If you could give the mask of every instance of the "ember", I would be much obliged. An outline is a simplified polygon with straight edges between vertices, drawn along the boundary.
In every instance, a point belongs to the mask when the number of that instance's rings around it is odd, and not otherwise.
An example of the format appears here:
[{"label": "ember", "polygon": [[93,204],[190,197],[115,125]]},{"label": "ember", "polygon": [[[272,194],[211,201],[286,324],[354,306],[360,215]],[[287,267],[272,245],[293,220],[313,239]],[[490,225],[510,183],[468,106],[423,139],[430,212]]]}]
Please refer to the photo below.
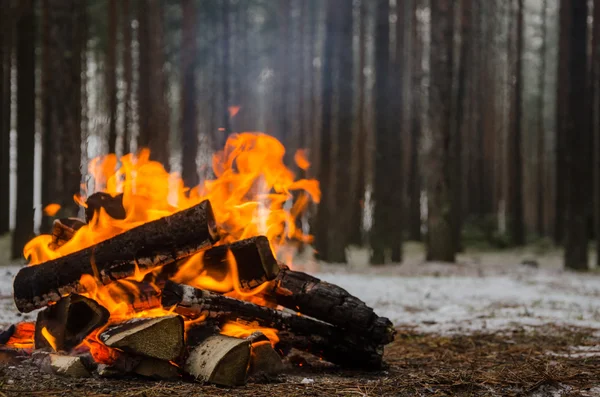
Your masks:
[{"label": "ember", "polygon": [[[40,235],[29,242],[23,251],[30,264],[19,272],[14,281],[14,298],[18,309],[23,312],[45,307],[38,315],[37,323],[19,323],[5,345],[15,348],[47,348],[75,358],[62,360],[57,356],[45,356],[41,362],[56,373],[88,373],[82,370],[72,371],[61,367],[80,368],[82,354],[92,355],[99,375],[131,373],[166,379],[182,371],[200,380],[225,385],[245,384],[249,373],[281,371],[281,355],[295,347],[342,366],[376,369],[382,366],[383,346],[393,340],[394,331],[391,323],[342,289],[278,263],[276,254],[292,239],[308,242],[312,238],[296,228],[295,221],[311,200],[318,203],[320,196],[318,181],[305,179],[295,180],[292,172],[283,165],[284,148],[275,138],[262,134],[243,133],[230,136],[223,150],[214,156],[213,167],[216,178],[191,189],[184,186],[178,175],[167,173],[160,163],[149,160],[149,150],[117,159],[114,154],[93,160],[88,171],[94,177],[97,193],[74,199],[86,209],[86,220],[64,219],[56,220],[52,235]],[[301,151],[294,156],[299,167],[305,169],[310,165]],[[283,205],[296,197],[291,207]]]}]

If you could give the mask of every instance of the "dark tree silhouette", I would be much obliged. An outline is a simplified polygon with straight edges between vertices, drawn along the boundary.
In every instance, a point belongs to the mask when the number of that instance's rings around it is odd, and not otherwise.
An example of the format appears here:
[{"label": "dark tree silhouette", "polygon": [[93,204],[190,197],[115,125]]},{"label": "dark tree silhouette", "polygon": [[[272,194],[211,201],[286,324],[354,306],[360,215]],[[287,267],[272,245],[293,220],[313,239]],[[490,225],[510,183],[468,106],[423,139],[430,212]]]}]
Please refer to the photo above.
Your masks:
[{"label": "dark tree silhouette", "polygon": [[106,76],[107,94],[109,118],[109,128],[108,143],[109,153],[116,153],[117,129],[117,56],[117,37],[118,23],[117,0],[108,0],[108,42],[106,46]]},{"label": "dark tree silhouette", "polygon": [[0,5],[0,31],[1,35],[0,42],[0,235],[8,233],[10,225],[10,165],[9,161],[10,157],[10,121],[11,115],[10,92],[10,79],[12,60],[12,42],[13,20],[12,15],[13,11],[10,7],[10,2],[2,2]]},{"label": "dark tree silhouette", "polygon": [[132,98],[133,92],[132,88],[133,82],[132,57],[131,47],[132,43],[132,30],[131,25],[130,0],[121,0],[122,10],[122,20],[123,42],[122,53],[123,69],[124,91],[124,96],[123,100],[124,104],[123,119],[123,153],[126,154],[130,152],[132,111]]},{"label": "dark tree silhouette", "polygon": [[35,17],[33,0],[23,0],[19,5],[19,12],[16,31],[17,35],[16,48],[17,70],[17,175],[17,198],[16,221],[12,244],[12,259],[22,258],[23,249],[26,243],[33,237],[34,217],[34,205],[33,201],[34,189],[33,181],[34,173],[35,117],[31,117],[35,112]]}]

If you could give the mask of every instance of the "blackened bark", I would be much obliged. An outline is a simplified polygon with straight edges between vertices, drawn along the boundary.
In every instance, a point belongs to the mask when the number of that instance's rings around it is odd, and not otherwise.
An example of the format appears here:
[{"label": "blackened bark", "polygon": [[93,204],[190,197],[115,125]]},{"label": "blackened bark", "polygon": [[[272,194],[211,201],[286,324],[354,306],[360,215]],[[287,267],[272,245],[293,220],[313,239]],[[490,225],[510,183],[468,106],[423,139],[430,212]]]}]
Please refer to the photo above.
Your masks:
[{"label": "blackened bark", "polygon": [[456,230],[453,226],[453,179],[452,175],[454,164],[453,152],[456,136],[452,136],[452,121],[451,106],[448,99],[452,97],[453,43],[453,2],[449,0],[440,0],[431,3],[431,24],[430,73],[430,104],[429,115],[431,126],[431,136],[432,140],[428,156],[428,223],[427,256],[430,260],[439,261],[454,262],[455,258],[454,235]]},{"label": "blackened bark", "polygon": [[588,270],[588,224],[591,208],[591,183],[589,169],[589,161],[591,157],[591,143],[590,130],[588,126],[588,110],[586,98],[587,86],[587,23],[588,9],[586,0],[569,0],[571,21],[569,30],[560,32],[569,36],[569,54],[568,73],[569,85],[567,100],[568,111],[565,129],[567,138],[566,152],[566,181],[567,185],[565,231],[565,266],[570,269],[583,270]]},{"label": "blackened bark", "polygon": [[181,101],[182,115],[181,119],[182,127],[182,176],[185,186],[192,188],[198,185],[199,181],[196,159],[198,150],[198,138],[196,104],[196,60],[197,56],[196,47],[196,9],[193,0],[182,0],[182,11],[183,15],[182,32],[182,51],[181,55],[182,69],[182,96]]},{"label": "blackened bark", "polygon": [[11,106],[11,86],[10,82],[12,61],[12,41],[14,24],[10,7],[10,2],[2,2],[0,5],[0,33],[2,33],[0,40],[0,131],[0,235],[9,232],[10,206],[10,130]]},{"label": "blackened bark", "polygon": [[117,61],[116,57],[117,51],[117,35],[118,23],[117,0],[109,0],[108,5],[108,42],[106,46],[106,78],[109,120],[108,149],[109,153],[116,153],[117,129],[117,75],[116,77]]},{"label": "blackened bark", "polygon": [[34,217],[34,205],[33,201],[34,187],[33,183],[34,171],[35,118],[31,116],[35,113],[35,27],[34,4],[33,0],[25,0],[19,3],[20,13],[18,17],[16,30],[17,34],[16,48],[17,66],[17,171],[17,197],[16,220],[12,243],[12,259],[21,258],[25,244],[33,237]]},{"label": "blackened bark", "polygon": [[331,130],[332,126],[333,76],[333,64],[335,36],[336,2],[332,1],[327,1],[327,7],[325,41],[323,54],[322,79],[322,96],[321,135],[318,172],[318,177],[322,191],[321,201],[319,204],[315,230],[315,243],[317,255],[321,260],[328,261],[330,224],[330,215],[333,208],[331,187],[332,147],[333,134]]},{"label": "blackened bark", "polygon": [[123,130],[123,154],[130,153],[131,135],[132,107],[132,86],[133,82],[132,59],[132,53],[131,49],[132,41],[132,33],[130,9],[130,0],[121,0],[122,10],[122,26],[123,40],[122,55],[123,69],[124,91]]},{"label": "blackened bark", "polygon": [[509,163],[509,201],[508,206],[510,223],[509,228],[513,244],[519,246],[525,244],[525,239],[523,207],[523,174],[522,141],[523,89],[523,63],[524,23],[524,0],[518,0],[516,32],[516,44],[515,67],[513,100],[514,112],[511,121],[509,136],[509,154],[510,158]]}]

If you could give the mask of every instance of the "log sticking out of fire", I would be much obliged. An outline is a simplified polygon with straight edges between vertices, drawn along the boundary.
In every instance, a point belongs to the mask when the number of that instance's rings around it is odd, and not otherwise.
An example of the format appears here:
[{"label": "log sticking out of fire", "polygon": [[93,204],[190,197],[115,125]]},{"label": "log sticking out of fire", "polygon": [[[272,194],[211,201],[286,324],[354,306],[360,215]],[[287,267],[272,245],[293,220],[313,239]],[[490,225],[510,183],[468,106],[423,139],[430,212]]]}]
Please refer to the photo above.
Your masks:
[{"label": "log sticking out of fire", "polygon": [[109,318],[110,314],[108,310],[94,301],[83,296],[75,294],[72,294],[59,301],[55,304],[38,313],[37,320],[35,326],[35,335],[34,339],[36,349],[51,347],[54,351],[69,351],[81,343],[90,333],[106,324]]},{"label": "log sticking out of fire", "polygon": [[45,352],[37,352],[32,356],[33,361],[42,371],[53,374],[67,377],[78,378],[86,378],[92,376],[84,364],[84,360],[79,356],[71,356],[55,354],[49,354]]},{"label": "log sticking out of fire", "polygon": [[209,248],[218,238],[218,231],[210,203],[206,200],[195,206],[160,219],[143,224],[92,246],[62,257],[34,266],[29,266],[20,270],[14,281],[14,296],[16,307],[22,312],[28,312],[59,300],[62,296],[75,292],[84,292],[80,282],[81,276],[85,274],[97,277],[102,283],[107,284],[113,281],[133,276],[138,270],[148,271],[191,255],[201,250]]},{"label": "log sticking out of fire", "polygon": [[336,285],[328,283],[302,272],[293,271],[283,266],[276,278],[262,294],[265,299],[279,305],[340,327],[354,333],[368,336],[370,340],[384,345],[393,341],[395,333],[393,325],[389,319],[377,316],[372,309],[361,300],[349,293],[344,289]]},{"label": "log sticking out of fire", "polygon": [[168,316],[149,318],[136,318],[110,326],[99,335],[99,339],[109,347],[116,348],[128,353],[162,360],[173,361],[180,357],[183,352],[184,344],[184,326],[183,319],[179,316],[172,315]]},{"label": "log sticking out of fire", "polygon": [[224,386],[236,386],[245,384],[251,355],[251,344],[249,340],[236,338],[223,335],[213,335],[200,342],[190,353],[185,363],[184,370],[198,380],[204,382],[208,382]]},{"label": "log sticking out of fire", "polygon": [[81,227],[85,225],[85,222],[77,218],[60,218],[62,219],[57,219],[53,222],[52,235],[52,240],[49,246],[50,249],[55,250],[63,245],[73,238],[75,234]]},{"label": "log sticking out of fire", "polygon": [[319,356],[332,363],[347,367],[357,367],[367,369],[380,369],[382,362],[383,346],[378,342],[363,336],[346,331],[321,321],[294,313],[277,310],[217,294],[209,291],[194,288],[190,286],[167,282],[163,290],[162,301],[163,307],[167,308],[174,307],[175,312],[189,318],[205,317],[217,319],[222,322],[241,320],[247,322],[255,322],[261,326],[279,330],[280,344],[304,350]]},{"label": "log sticking out of fire", "polygon": [[[277,275],[279,271],[279,265],[272,251],[267,237],[263,236],[257,236],[246,239],[240,240],[230,244],[213,247],[203,252],[202,259],[202,268],[213,273],[227,274],[230,267],[228,261],[234,259],[236,266],[241,289],[245,290],[249,290],[259,286],[265,282],[274,279]],[[182,263],[169,265],[164,267],[161,277],[169,279],[174,276],[176,272],[182,269]],[[190,271],[190,279],[186,281],[185,276],[179,277],[178,281],[183,283],[191,281],[197,274]]]}]

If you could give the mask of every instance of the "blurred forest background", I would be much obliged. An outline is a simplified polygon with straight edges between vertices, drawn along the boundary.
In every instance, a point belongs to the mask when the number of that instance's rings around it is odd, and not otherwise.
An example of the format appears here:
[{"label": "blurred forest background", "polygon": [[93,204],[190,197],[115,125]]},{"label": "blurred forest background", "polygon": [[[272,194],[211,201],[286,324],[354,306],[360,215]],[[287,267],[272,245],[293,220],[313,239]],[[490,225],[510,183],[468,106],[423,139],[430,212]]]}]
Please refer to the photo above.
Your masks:
[{"label": "blurred forest background", "polygon": [[324,197],[303,220],[314,236],[318,258],[328,262],[346,262],[347,246],[370,247],[372,264],[402,261],[404,240],[425,241],[428,260],[454,261],[457,253],[479,241],[499,250],[541,240],[564,248],[565,266],[581,270],[593,267],[593,248],[600,249],[600,0],[25,0],[0,1],[0,234],[12,233],[12,257],[21,257],[23,246],[36,232],[48,232],[52,219],[40,210],[50,203],[61,203],[60,217],[77,215],[72,198],[89,178],[84,171],[90,158],[111,152],[122,154],[145,147],[171,171],[181,172],[188,187],[211,175],[210,157],[232,132],[263,131],[280,139],[288,150],[287,164],[300,174],[292,159],[295,151],[303,148],[312,164],[305,175],[319,179]]}]

